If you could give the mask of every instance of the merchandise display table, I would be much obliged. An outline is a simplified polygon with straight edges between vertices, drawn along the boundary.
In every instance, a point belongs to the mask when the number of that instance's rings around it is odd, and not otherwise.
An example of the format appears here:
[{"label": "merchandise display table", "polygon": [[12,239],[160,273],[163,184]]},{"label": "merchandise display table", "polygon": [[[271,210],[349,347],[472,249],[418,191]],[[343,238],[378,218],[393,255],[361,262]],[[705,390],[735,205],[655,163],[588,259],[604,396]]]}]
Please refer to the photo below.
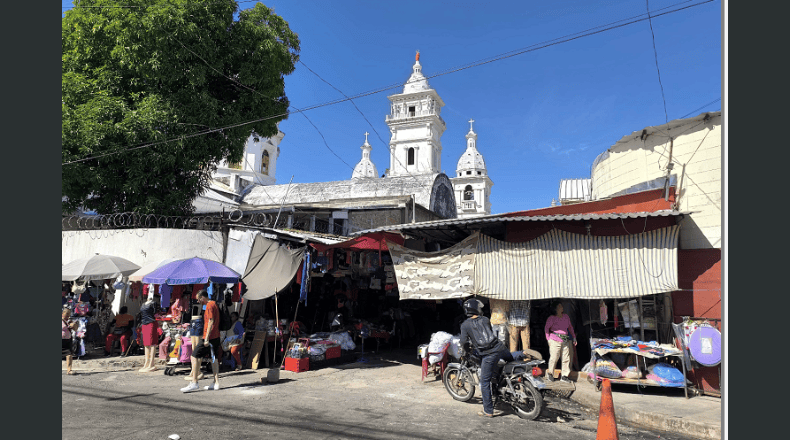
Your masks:
[{"label": "merchandise display table", "polygon": [[684,388],[685,397],[688,398],[688,387],[686,383],[686,367],[683,361],[683,352],[670,346],[638,341],[621,342],[616,340],[598,339],[590,339],[592,353],[591,362],[594,366],[596,360],[609,353],[620,353],[635,356],[636,366],[640,367],[640,359],[645,372],[647,369],[646,359],[659,359],[671,357],[678,357],[681,361],[684,383],[675,385],[675,384],[662,383],[646,378],[613,378],[589,373],[588,377],[596,382],[596,387],[600,392],[602,379],[609,379],[611,383],[626,384],[641,386],[651,386]]}]

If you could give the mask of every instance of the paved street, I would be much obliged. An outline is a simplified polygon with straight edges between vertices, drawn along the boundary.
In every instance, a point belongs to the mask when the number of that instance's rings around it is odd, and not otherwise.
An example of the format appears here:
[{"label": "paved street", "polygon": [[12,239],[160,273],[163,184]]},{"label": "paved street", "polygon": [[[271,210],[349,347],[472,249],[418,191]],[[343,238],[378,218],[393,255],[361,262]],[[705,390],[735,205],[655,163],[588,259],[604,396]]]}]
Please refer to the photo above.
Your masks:
[{"label": "paved street", "polygon": [[[230,438],[237,439],[271,437],[275,438],[370,439],[510,438],[541,439],[595,439],[597,412],[589,413],[571,400],[550,397],[546,408],[536,421],[524,421],[508,410],[500,417],[484,419],[476,415],[481,407],[478,391],[472,403],[455,402],[445,391],[440,380],[420,381],[420,368],[412,351],[403,351],[378,358],[372,355],[366,363],[357,363],[301,373],[281,372],[280,383],[265,386],[258,380],[267,370],[220,373],[220,391],[200,391],[184,394],[178,390],[188,383],[184,380],[185,368],[176,376],[164,376],[161,371],[144,374],[131,369],[120,371],[82,370],[76,376],[62,376],[62,439],[163,439],[177,433],[181,439]],[[685,439],[683,437],[651,432],[619,425],[620,439]],[[210,384],[211,380],[203,380],[200,387]]]}]

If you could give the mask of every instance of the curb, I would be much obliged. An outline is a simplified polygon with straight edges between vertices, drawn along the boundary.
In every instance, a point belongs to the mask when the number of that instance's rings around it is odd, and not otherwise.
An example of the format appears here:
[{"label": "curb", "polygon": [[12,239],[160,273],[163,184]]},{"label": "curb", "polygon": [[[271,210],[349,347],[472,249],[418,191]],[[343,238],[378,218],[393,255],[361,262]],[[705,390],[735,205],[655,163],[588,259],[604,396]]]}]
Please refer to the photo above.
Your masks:
[{"label": "curb", "polygon": [[[625,405],[615,405],[616,422],[669,433],[676,433],[704,440],[721,440],[721,427],[694,421],[687,418],[674,417],[632,409]],[[596,412],[600,406],[600,394],[595,389],[593,384],[589,383],[586,373],[580,372],[576,383],[577,391],[571,395],[570,399]],[[578,388],[586,387],[589,391],[579,393]]]}]

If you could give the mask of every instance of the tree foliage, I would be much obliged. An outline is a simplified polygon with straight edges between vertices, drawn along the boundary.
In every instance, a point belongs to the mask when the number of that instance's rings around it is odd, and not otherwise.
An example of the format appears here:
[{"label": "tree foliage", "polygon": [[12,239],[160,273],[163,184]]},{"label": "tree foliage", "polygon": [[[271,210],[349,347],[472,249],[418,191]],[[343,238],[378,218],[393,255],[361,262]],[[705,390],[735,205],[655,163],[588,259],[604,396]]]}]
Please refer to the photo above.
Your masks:
[{"label": "tree foliage", "polygon": [[[62,22],[62,177],[63,213],[83,207],[100,213],[131,212],[177,215],[192,213],[192,200],[205,190],[219,160],[241,161],[245,141],[252,130],[264,137],[276,135],[276,123],[285,118],[289,102],[285,94],[284,75],[291,74],[298,59],[299,40],[284,20],[260,2],[250,9],[239,11],[237,2],[229,0],[81,0],[79,6],[66,12]],[[230,128],[226,127],[274,116],[278,117]]]}]

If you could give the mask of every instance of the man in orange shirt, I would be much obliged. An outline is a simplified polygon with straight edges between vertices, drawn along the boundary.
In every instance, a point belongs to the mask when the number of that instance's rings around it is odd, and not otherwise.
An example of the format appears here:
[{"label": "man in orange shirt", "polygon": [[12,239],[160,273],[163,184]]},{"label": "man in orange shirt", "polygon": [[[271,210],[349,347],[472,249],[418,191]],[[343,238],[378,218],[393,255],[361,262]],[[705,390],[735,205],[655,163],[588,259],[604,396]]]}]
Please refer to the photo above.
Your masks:
[{"label": "man in orange shirt", "polygon": [[219,390],[218,376],[221,341],[219,327],[219,310],[215,301],[210,301],[206,290],[200,290],[197,295],[197,301],[204,306],[203,318],[204,322],[202,338],[199,342],[197,347],[193,347],[193,351],[191,356],[192,370],[192,380],[188,386],[180,389],[183,392],[189,392],[199,390],[198,381],[200,359],[210,355],[212,358],[212,367],[214,379],[214,384],[205,387],[206,390]]}]

